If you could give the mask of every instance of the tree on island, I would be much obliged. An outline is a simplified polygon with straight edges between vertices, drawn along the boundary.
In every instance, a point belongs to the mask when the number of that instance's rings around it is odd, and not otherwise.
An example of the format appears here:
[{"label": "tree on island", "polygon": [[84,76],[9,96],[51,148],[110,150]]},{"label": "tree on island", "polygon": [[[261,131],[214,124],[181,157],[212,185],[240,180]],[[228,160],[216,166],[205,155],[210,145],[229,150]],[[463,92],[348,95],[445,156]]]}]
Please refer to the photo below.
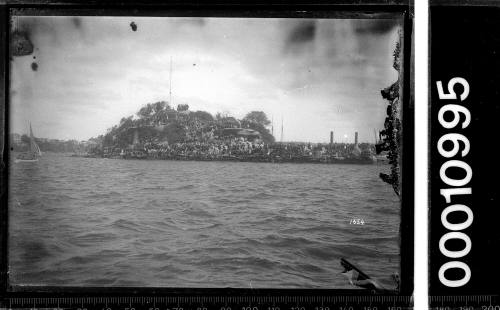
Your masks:
[{"label": "tree on island", "polygon": [[[166,141],[170,143],[182,142],[186,139],[190,139],[194,136],[202,136],[204,130],[208,131],[214,128],[240,128],[240,127],[253,129],[259,132],[264,142],[272,144],[275,140],[267,128],[270,122],[265,113],[261,111],[252,111],[246,115],[243,119],[238,119],[232,116],[227,112],[218,113],[214,116],[208,112],[199,110],[193,112],[189,110],[189,104],[179,104],[175,110],[165,101],[159,101],[154,103],[149,103],[141,107],[136,114],[137,118],[131,116],[122,118],[119,123],[108,129],[106,133],[102,137],[102,144],[107,147],[111,147],[125,148],[129,146],[133,143],[135,133],[138,132],[143,141],[149,140]],[[183,118],[177,118],[177,115],[183,115]]]},{"label": "tree on island", "polygon": [[133,116],[130,116],[126,118],[124,116],[120,121],[119,129],[120,128],[129,128],[134,126],[135,125],[134,123]]},{"label": "tree on island", "polygon": [[143,119],[147,119],[148,118],[152,115],[153,111],[153,106],[152,104],[148,104],[144,106],[140,108],[140,109],[136,114],[139,118]]},{"label": "tree on island", "polygon": [[254,123],[259,124],[265,127],[269,125],[271,123],[264,112],[262,111],[250,111],[242,120],[242,121],[250,123]]},{"label": "tree on island", "polygon": [[252,129],[257,131],[261,133],[262,139],[267,143],[274,143],[275,139],[273,135],[268,131],[267,126],[271,124],[266,114],[262,111],[251,111],[242,119],[241,123],[242,127]]},{"label": "tree on island", "polygon": [[160,101],[153,104],[153,110],[155,114],[157,114],[161,111],[164,110],[165,106],[166,106],[166,102],[164,101]]},{"label": "tree on island", "polygon": [[179,112],[188,111],[189,109],[189,105],[187,104],[179,104],[177,107],[177,111]]},{"label": "tree on island", "polygon": [[214,117],[209,113],[205,111],[195,111],[194,113],[193,111],[193,116],[201,121],[208,122],[212,122],[214,121]]}]

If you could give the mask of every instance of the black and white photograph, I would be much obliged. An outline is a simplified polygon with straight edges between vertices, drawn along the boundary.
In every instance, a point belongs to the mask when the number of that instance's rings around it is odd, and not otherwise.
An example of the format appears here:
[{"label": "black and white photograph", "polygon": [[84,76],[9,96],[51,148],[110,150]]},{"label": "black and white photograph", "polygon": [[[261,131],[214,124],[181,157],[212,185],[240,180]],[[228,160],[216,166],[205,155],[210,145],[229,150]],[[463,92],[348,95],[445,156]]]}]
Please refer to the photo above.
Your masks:
[{"label": "black and white photograph", "polygon": [[401,262],[402,159],[403,15],[394,13],[339,14],[300,17],[90,16],[28,14],[20,9],[10,20],[8,135],[9,149],[8,176],[8,266],[10,286],[295,289],[364,289],[371,291],[398,292],[400,287]]}]

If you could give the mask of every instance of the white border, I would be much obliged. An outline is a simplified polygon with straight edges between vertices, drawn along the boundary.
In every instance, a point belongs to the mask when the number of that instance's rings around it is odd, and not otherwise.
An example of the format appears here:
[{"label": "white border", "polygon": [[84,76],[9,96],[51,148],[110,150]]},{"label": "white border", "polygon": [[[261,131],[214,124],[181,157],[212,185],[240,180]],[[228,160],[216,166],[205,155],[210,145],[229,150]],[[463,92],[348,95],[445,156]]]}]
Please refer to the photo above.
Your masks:
[{"label": "white border", "polygon": [[414,309],[429,309],[428,298],[428,212],[428,154],[429,150],[428,137],[428,110],[429,106],[428,101],[428,39],[429,11],[428,0],[415,0],[415,23],[414,27],[415,39],[414,43],[415,49],[415,107],[415,140],[414,183],[415,187],[414,196],[414,231],[415,233],[414,242]]}]

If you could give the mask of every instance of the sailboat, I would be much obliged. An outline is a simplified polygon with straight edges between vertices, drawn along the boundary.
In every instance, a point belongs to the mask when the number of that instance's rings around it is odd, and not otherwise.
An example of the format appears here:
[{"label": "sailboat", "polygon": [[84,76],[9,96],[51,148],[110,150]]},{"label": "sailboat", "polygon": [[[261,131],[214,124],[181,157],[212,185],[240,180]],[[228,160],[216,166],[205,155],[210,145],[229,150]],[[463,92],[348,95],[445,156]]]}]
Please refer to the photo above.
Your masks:
[{"label": "sailboat", "polygon": [[35,140],[30,122],[30,141],[29,148],[28,152],[19,154],[16,158],[14,162],[34,162],[38,161],[39,157],[41,157],[42,153],[40,149]]}]

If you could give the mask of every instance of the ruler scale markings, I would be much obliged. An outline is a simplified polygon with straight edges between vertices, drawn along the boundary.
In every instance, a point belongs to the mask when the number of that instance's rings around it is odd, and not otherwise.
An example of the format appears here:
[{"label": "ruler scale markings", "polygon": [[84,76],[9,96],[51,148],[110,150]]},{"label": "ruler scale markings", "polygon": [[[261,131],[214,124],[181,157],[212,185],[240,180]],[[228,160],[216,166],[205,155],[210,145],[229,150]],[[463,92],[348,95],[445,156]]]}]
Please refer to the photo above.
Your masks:
[{"label": "ruler scale markings", "polygon": [[[175,304],[180,308],[186,310],[213,310],[221,310],[220,306],[234,310],[250,307],[260,310],[273,310],[279,308],[283,310],[290,310],[296,307],[307,310],[318,310],[327,308],[331,310],[338,309],[334,306],[348,307],[353,306],[357,309],[361,307],[365,309],[369,307],[373,309],[379,304],[398,306],[405,301],[411,301],[410,296],[363,295],[359,296],[349,295],[338,296],[332,295],[317,295],[313,296],[301,295],[283,295],[279,296],[265,295],[223,296],[188,296],[113,296],[67,297],[39,297],[27,298],[23,297],[9,298],[9,305],[21,305],[36,308],[45,303],[45,308],[52,308],[65,309],[78,305],[83,309],[114,310],[121,307],[120,305],[128,305],[130,309],[152,309],[146,306],[153,306],[152,310],[157,309],[156,304],[163,303],[167,308],[160,307],[161,310],[174,309],[167,307]],[[491,296],[429,296],[429,301],[435,303],[441,302],[444,306],[447,302],[470,306],[472,301],[482,302],[489,301],[494,304],[496,299]],[[143,307],[133,307],[138,306],[142,303]]]}]

